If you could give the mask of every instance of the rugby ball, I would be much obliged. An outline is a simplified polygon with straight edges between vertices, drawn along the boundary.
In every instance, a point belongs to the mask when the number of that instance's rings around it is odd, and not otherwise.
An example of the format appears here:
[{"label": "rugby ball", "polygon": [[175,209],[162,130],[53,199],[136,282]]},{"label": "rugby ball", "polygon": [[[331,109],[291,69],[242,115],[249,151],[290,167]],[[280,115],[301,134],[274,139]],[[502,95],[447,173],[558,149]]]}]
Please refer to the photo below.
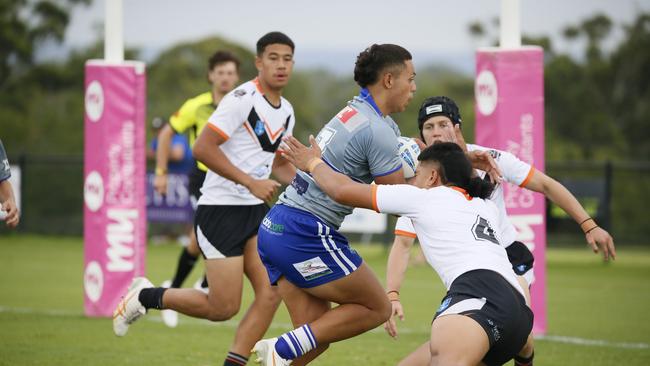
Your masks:
[{"label": "rugby ball", "polygon": [[418,163],[417,159],[420,153],[420,149],[417,143],[414,139],[408,137],[400,136],[398,139],[398,151],[402,164],[405,179],[413,177],[415,173]]}]

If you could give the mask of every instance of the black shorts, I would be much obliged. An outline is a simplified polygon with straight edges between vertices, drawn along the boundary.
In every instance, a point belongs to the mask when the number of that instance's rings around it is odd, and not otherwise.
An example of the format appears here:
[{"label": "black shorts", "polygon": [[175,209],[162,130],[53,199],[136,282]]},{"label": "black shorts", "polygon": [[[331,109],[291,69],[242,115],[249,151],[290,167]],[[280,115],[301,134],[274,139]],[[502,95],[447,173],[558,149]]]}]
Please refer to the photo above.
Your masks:
[{"label": "black shorts", "polygon": [[199,169],[195,163],[192,169],[188,175],[189,179],[189,189],[190,197],[193,208],[196,212],[198,200],[201,195],[201,188],[206,176],[206,172]]},{"label": "black shorts", "polygon": [[490,347],[482,361],[488,366],[504,364],[515,356],[525,344],[533,326],[533,314],[530,308],[526,305],[524,297],[507,281],[498,273],[488,270],[474,270],[463,274],[455,279],[443,300],[433,320],[440,316],[455,314],[461,314],[470,317],[482,326],[488,336]]},{"label": "black shorts", "polygon": [[214,259],[239,256],[243,255],[244,248],[247,241],[257,234],[259,226],[269,209],[265,203],[260,205],[235,206],[199,205],[196,212],[194,227],[198,245],[205,259]]},{"label": "black shorts", "polygon": [[507,255],[509,260],[512,265],[513,270],[518,276],[523,276],[529,271],[533,268],[534,258],[532,253],[524,243],[518,241],[514,241],[513,243],[506,248]]}]

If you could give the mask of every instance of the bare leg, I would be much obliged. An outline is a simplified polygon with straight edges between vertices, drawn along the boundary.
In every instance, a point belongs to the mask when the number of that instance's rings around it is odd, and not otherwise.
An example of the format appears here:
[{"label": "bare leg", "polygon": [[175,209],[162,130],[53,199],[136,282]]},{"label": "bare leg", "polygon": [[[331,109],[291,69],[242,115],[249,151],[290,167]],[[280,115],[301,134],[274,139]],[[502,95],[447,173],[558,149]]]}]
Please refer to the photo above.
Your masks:
[{"label": "bare leg", "polygon": [[420,346],[414,351],[408,355],[403,359],[399,362],[398,366],[425,366],[430,365],[431,361],[431,356],[430,343],[431,342],[427,341]]},{"label": "bare leg", "polygon": [[190,240],[188,245],[187,248],[188,253],[189,253],[193,256],[197,257],[200,255],[200,251],[197,240],[195,232],[193,228],[191,228],[190,231],[189,236]]},{"label": "bare leg", "polygon": [[277,290],[271,286],[265,269],[259,257],[257,250],[257,236],[249,239],[244,250],[244,270],[253,288],[255,294],[254,300],[239,324],[230,351],[242,355],[248,355],[254,344],[262,338],[268,329],[280,303],[281,299]]},{"label": "bare leg", "polygon": [[[279,282],[282,294],[294,324],[298,324],[307,322],[319,347],[310,351],[301,359],[297,359],[298,365],[303,365],[315,358],[327,348],[330,343],[350,338],[374,328],[384,323],[391,314],[391,305],[381,285],[374,274],[366,264],[362,263],[355,272],[331,282],[311,288],[299,288],[291,284],[283,277]],[[329,310],[329,302],[334,302],[341,305]]]},{"label": "bare leg", "polygon": [[391,307],[383,288],[374,274],[364,262],[356,271],[349,275],[332,282],[311,288],[302,289],[306,292],[320,299],[337,303],[340,305],[326,312],[316,320],[309,324],[317,341],[322,344],[326,344],[350,338],[372,329],[384,323],[391,316]]},{"label": "bare leg", "polygon": [[[297,328],[305,324],[312,322],[320,317],[331,308],[330,302],[315,297],[311,295],[289,282],[286,278],[282,277],[278,282],[278,286],[283,300],[288,310],[292,320],[293,326]],[[306,365],[322,353],[329,347],[329,343],[323,343],[319,341],[317,347],[304,355],[294,360],[292,365],[297,366]]]},{"label": "bare leg", "polygon": [[484,329],[475,321],[469,317],[462,315],[446,315],[435,319],[432,325],[430,344],[431,355],[432,357],[430,365],[435,366],[475,366],[480,364],[482,359],[489,350],[489,339]]},{"label": "bare leg", "polygon": [[190,316],[216,321],[221,321],[229,319],[239,311],[242,296],[244,256],[215,259],[205,260],[206,272],[211,287],[218,290],[210,290],[207,295],[201,291],[192,289],[167,289],[163,296],[163,308],[171,309]]},{"label": "bare leg", "polygon": [[[533,355],[534,347],[534,343],[532,333],[528,337],[526,343],[522,349],[517,355],[524,358],[528,358]],[[523,276],[517,276],[518,281],[523,290],[525,294],[526,303],[530,308],[531,304],[531,297],[529,288],[528,283]]]}]

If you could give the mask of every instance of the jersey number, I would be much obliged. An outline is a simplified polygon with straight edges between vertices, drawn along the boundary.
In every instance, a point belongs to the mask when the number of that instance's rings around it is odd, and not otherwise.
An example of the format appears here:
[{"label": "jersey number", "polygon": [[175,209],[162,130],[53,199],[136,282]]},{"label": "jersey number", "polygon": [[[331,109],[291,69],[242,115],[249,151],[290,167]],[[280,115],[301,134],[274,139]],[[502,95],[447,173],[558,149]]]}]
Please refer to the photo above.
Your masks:
[{"label": "jersey number", "polygon": [[476,240],[480,240],[489,241],[495,244],[499,245],[499,242],[495,234],[495,232],[490,225],[489,221],[477,215],[477,219],[472,228],[472,233]]},{"label": "jersey number", "polygon": [[336,133],[336,130],[332,129],[328,127],[324,127],[320,132],[316,138],[316,140],[322,152],[324,152],[326,148],[327,145],[329,144]]}]

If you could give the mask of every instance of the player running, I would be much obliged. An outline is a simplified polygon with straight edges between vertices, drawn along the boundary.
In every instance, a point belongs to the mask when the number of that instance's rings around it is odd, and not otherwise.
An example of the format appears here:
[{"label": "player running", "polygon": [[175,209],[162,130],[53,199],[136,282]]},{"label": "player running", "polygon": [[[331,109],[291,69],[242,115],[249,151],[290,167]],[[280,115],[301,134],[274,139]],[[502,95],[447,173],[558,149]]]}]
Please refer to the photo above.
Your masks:
[{"label": "player running", "polygon": [[[129,326],[149,309],[171,309],[190,316],[223,322],[238,313],[241,304],[244,274],[248,277],[256,297],[237,327],[235,338],[223,366],[245,365],[251,348],[266,332],[281,300],[276,290],[270,286],[257,251],[257,229],[269,209],[266,203],[271,200],[281,182],[288,184],[295,175],[295,168],[276,152],[283,136],[291,135],[295,124],[294,112],[291,104],[280,95],[288,82],[293,68],[294,42],[281,32],[270,32],[258,40],[256,63],[258,77],[238,87],[224,97],[196,142],[193,150],[195,158],[205,164],[209,169],[202,187],[195,222],[195,230],[199,246],[204,257],[209,287],[208,293],[192,289],[154,288],[146,278],[137,278],[126,296],[114,313],[114,332],[120,336],[126,333]],[[277,180],[270,179],[271,172]]]},{"label": "player running", "polygon": [[[379,212],[394,214],[407,217],[412,220],[427,260],[442,279],[448,291],[434,317],[429,346],[432,365],[500,365],[514,357],[524,344],[532,328],[533,315],[526,303],[523,290],[511,268],[505,249],[499,243],[499,214],[495,205],[487,199],[494,187],[490,182],[473,176],[472,168],[461,148],[453,143],[440,143],[427,148],[418,156],[419,164],[411,185],[369,185],[355,182],[331,169],[320,157],[322,152],[312,137],[310,150],[293,138],[287,138],[284,154],[297,168],[308,172],[325,193],[340,203],[355,207],[371,208]],[[389,291],[389,297],[396,295],[395,291]]]},{"label": "player running", "polygon": [[[208,119],[213,113],[224,96],[233,89],[239,80],[239,72],[240,60],[233,54],[226,51],[217,51],[208,59],[208,71],[207,78],[212,87],[210,91],[201,94],[186,101],[177,112],[172,115],[168,124],[162,127],[158,135],[158,146],[156,154],[156,161],[155,176],[153,185],[157,192],[163,195],[167,194],[168,168],[169,153],[173,136],[177,134],[188,133],[190,146],[193,147],[197,138],[208,123]],[[178,259],[176,270],[172,279],[164,282],[161,287],[180,288],[185,280],[192,270],[200,253],[193,228],[189,234],[190,240],[188,245],[182,249]],[[206,175],[207,167],[197,160],[189,174],[189,188],[192,207],[196,211],[198,201],[201,195],[200,190]],[[175,327],[178,322],[178,313],[172,310],[163,310],[161,313],[163,321],[168,327]],[[207,288],[207,281],[204,275],[200,288]]]}]

